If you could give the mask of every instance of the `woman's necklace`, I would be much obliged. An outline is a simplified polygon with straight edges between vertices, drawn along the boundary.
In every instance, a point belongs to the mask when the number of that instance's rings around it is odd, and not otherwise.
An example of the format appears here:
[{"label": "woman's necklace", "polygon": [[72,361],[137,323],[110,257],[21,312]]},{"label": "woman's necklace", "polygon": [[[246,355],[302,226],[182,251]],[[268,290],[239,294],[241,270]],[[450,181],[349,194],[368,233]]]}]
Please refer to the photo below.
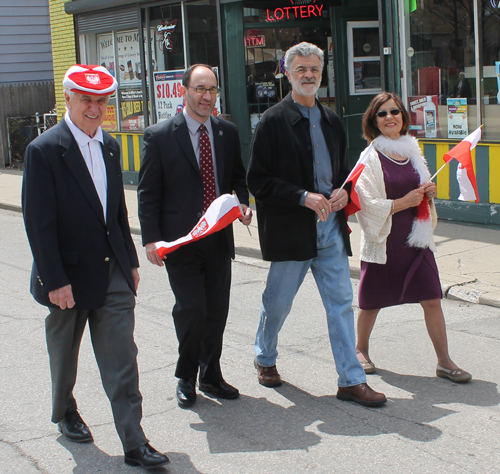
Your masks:
[{"label": "woman's necklace", "polygon": [[409,163],[410,159],[410,157],[403,161],[396,160],[392,158],[385,154],[383,154],[384,156],[385,157],[392,162],[400,166],[403,166]]}]

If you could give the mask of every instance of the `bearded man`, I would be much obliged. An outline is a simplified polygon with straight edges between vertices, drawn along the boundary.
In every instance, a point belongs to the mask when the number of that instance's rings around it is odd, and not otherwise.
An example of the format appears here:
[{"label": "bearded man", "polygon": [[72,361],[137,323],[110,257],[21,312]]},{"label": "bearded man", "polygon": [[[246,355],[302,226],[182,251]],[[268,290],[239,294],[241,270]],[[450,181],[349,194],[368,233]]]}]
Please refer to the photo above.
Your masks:
[{"label": "bearded man", "polygon": [[350,275],[348,257],[351,253],[347,223],[343,210],[349,199],[348,190],[338,190],[350,172],[347,158],[345,132],[337,115],[315,99],[320,85],[324,61],[324,52],[313,44],[303,42],[290,48],[285,55],[286,74],[292,85],[292,92],[279,103],[266,111],[256,128],[252,143],[247,180],[248,186],[256,200],[260,244],[264,260],[272,261],[262,299],[260,319],[255,342],[255,361],[259,383],[268,387],[281,386],[281,378],[276,368],[278,334],[290,310],[295,296],[307,272],[311,268],[326,310],[330,340],[338,374],[338,400],[350,400],[365,406],[376,407],[386,404],[386,397],[370,388],[366,383],[366,376],[356,356]]}]

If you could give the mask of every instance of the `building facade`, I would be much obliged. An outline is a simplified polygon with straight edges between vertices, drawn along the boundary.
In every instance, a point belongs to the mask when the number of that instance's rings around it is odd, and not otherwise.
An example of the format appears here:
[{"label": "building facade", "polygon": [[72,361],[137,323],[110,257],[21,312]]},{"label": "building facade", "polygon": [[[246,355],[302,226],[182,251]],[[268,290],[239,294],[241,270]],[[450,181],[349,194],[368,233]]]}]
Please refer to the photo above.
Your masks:
[{"label": "building facade", "polygon": [[353,165],[366,143],[361,136],[361,117],[373,96],[382,90],[395,91],[402,96],[412,115],[411,133],[418,137],[432,172],[440,168],[444,153],[477,127],[483,125],[483,139],[473,153],[481,204],[457,202],[456,164],[449,165],[437,176],[439,217],[500,226],[500,191],[496,183],[500,177],[500,11],[497,0],[301,0],[161,0],[76,0],[72,1],[50,0],[64,7],[66,17],[73,19],[76,60],[83,63],[105,65],[117,78],[120,88],[110,102],[104,127],[116,136],[122,145],[124,174],[128,182],[135,182],[139,168],[143,129],[149,125],[167,119],[181,110],[183,105],[178,89],[184,68],[195,63],[206,63],[217,66],[221,93],[214,113],[228,114],[239,127],[243,157],[247,160],[253,130],[263,112],[283,98],[291,90],[283,70],[283,55],[289,47],[301,41],[310,41],[325,50],[325,68],[319,93],[320,102],[336,110],[347,131],[350,159]]},{"label": "building facade", "polygon": [[[42,114],[53,110],[55,102],[54,90],[49,8],[49,0],[1,0],[0,5],[0,168],[13,165],[15,160],[22,161],[24,150],[32,134],[36,132],[25,119],[34,116],[37,112]],[[15,136],[17,143],[13,143]],[[19,127],[23,127],[22,133]]]}]

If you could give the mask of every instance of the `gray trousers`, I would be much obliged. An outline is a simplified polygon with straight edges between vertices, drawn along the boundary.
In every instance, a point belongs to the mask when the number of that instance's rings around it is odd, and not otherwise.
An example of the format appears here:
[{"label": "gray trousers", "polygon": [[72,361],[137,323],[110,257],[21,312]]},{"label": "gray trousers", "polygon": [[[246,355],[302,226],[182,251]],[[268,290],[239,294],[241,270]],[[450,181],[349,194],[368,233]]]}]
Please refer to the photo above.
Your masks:
[{"label": "gray trousers", "polygon": [[95,310],[51,309],[46,319],[46,335],[52,382],[52,422],[57,423],[63,419],[65,412],[78,408],[72,391],[76,381],[79,349],[86,324],[88,320],[94,353],[98,364],[104,389],[111,403],[115,425],[125,452],[148,443],[141,426],[142,412],[142,396],[139,390],[139,383],[137,361],[137,348],[133,339],[135,298],[116,260],[110,261],[110,281],[107,296],[103,306]]}]

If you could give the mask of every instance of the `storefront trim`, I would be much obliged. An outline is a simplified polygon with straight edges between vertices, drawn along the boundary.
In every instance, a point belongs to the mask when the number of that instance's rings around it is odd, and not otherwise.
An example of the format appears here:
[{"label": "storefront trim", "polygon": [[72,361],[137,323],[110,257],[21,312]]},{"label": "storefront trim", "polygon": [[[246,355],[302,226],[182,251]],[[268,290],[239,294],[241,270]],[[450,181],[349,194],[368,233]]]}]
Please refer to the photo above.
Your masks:
[{"label": "storefront trim", "polygon": [[[141,6],[145,4],[152,4],[155,0],[108,0],[104,2],[101,0],[73,0],[65,3],[64,7],[67,14],[73,15],[98,11],[123,7],[140,4]],[[165,0],[155,3],[160,3],[163,5],[167,5],[173,3],[180,3],[181,0]]]}]

